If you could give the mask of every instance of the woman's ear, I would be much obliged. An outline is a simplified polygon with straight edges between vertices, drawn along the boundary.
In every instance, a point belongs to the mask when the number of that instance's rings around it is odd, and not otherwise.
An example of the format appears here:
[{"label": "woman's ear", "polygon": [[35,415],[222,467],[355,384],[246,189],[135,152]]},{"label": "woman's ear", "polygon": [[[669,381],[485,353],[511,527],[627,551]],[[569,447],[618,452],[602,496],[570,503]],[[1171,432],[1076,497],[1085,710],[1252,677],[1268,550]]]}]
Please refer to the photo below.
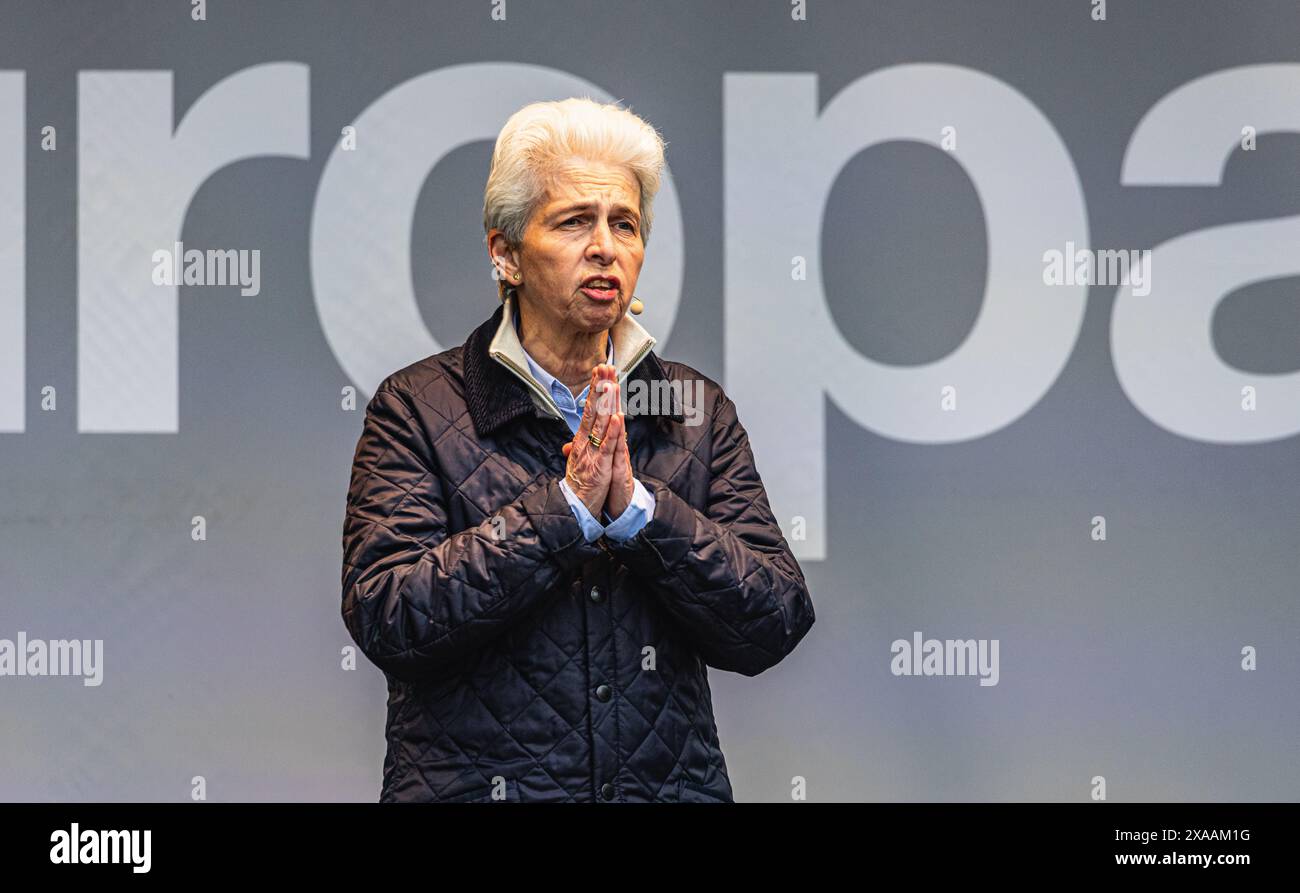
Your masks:
[{"label": "woman's ear", "polygon": [[519,284],[522,278],[518,261],[517,253],[514,248],[507,240],[503,232],[494,229],[488,236],[489,250],[492,264],[496,268],[498,281],[510,286]]}]

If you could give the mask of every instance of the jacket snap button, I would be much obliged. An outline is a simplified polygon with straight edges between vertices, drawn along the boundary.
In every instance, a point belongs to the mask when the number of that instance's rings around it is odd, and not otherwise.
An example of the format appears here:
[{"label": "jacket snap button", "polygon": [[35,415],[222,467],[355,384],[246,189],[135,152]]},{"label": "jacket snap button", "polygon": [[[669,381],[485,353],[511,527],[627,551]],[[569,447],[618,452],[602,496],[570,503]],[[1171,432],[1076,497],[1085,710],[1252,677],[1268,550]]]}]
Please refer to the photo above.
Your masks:
[{"label": "jacket snap button", "polygon": [[602,602],[604,598],[603,594],[598,587],[593,586],[590,592],[590,598],[592,602],[597,603]]},{"label": "jacket snap button", "polygon": [[610,686],[606,684],[598,686],[595,693],[598,699],[602,701],[609,701],[612,695],[612,690]]},{"label": "jacket snap button", "polygon": [[607,782],[602,785],[601,792],[602,797],[606,800],[612,800],[615,795],[615,789],[613,785]]}]

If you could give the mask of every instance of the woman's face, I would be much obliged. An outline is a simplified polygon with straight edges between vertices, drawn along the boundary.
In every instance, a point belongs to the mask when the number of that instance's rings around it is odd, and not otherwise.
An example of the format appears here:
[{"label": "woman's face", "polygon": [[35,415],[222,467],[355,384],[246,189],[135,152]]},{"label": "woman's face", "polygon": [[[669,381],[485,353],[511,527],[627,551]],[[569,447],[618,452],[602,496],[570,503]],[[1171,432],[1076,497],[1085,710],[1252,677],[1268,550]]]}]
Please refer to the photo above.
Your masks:
[{"label": "woman's face", "polygon": [[[625,168],[604,163],[576,160],[556,173],[545,195],[531,217],[515,259],[522,278],[519,288],[526,310],[544,315],[552,331],[601,332],[613,327],[623,316],[633,296],[644,257],[641,229],[639,184]],[[607,279],[612,288],[584,287],[593,276]]]}]

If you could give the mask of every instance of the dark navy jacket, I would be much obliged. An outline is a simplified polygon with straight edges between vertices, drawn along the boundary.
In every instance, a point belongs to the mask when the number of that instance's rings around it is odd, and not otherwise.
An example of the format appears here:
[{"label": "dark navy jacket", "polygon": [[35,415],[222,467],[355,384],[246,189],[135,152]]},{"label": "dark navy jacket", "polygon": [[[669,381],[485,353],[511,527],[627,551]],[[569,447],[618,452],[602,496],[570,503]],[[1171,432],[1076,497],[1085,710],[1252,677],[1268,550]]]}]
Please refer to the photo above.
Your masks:
[{"label": "dark navy jacket", "polygon": [[657,412],[625,416],[634,474],[656,497],[655,516],[630,540],[587,542],[559,486],[567,462],[560,449],[573,435],[529,384],[505,304],[462,344],[390,374],[371,399],[354,457],[343,532],[342,616],[355,642],[387,676],[389,695],[381,801],[733,801],[733,792],[713,715],[707,667],[753,676],[780,662],[813,626],[814,611],[804,577],[770,509],[743,426],[723,388],[687,365],[660,360],[648,347],[655,342],[628,316],[612,331],[625,393],[658,383],[702,381],[703,400],[690,415],[676,397]]}]

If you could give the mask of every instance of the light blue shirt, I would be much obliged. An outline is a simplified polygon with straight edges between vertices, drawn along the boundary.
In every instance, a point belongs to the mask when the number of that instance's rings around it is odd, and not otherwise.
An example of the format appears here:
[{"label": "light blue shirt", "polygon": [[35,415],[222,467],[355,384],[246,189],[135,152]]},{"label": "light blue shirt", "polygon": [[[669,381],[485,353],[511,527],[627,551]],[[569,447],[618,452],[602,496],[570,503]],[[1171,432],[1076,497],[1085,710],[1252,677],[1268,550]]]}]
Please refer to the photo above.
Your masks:
[{"label": "light blue shirt", "polygon": [[[624,513],[617,519],[611,521],[606,511],[605,518],[609,523],[602,525],[573,492],[565,479],[561,479],[560,487],[581,527],[587,542],[593,542],[603,535],[613,540],[622,542],[636,535],[654,514],[655,498],[634,476],[632,498]],[[589,383],[575,399],[569,388],[536,363],[525,349],[524,354],[534,378],[552,397],[572,432],[576,433],[581,423],[582,409],[590,388]],[[612,337],[608,337],[607,363],[615,365]],[[518,315],[515,316],[515,325],[518,332]]]}]

